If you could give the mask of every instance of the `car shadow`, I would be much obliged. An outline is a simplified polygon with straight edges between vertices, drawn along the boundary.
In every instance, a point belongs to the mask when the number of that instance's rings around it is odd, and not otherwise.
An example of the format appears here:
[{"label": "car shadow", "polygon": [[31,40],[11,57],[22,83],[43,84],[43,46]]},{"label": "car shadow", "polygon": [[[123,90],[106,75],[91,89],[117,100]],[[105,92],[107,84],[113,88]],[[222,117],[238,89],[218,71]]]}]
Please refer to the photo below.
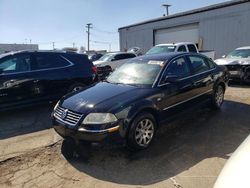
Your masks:
[{"label": "car shadow", "polygon": [[201,161],[208,158],[214,157],[227,159],[231,153],[235,151],[240,144],[248,135],[250,131],[250,118],[246,115],[250,113],[250,105],[227,100],[220,111],[214,111],[209,108],[197,108],[189,112],[177,120],[165,126],[161,126],[158,131],[156,138],[148,149],[137,152],[133,152],[122,146],[112,143],[106,143],[102,145],[93,146],[91,154],[87,160],[75,160],[69,161],[72,166],[78,170],[100,180],[116,183],[130,185],[150,185],[170,178],[194,166]]},{"label": "car shadow", "polygon": [[0,140],[16,136],[34,132],[43,130],[51,128],[51,120],[50,116],[53,109],[54,104],[41,104],[37,105],[28,107],[20,108],[13,110],[4,111],[0,112]]}]

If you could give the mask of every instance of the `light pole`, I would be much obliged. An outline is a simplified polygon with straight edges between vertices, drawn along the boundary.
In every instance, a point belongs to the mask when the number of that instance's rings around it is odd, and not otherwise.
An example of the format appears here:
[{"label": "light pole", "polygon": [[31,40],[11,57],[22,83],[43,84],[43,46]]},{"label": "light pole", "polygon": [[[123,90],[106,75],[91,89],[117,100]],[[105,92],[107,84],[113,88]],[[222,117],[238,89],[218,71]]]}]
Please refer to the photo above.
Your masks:
[{"label": "light pole", "polygon": [[167,17],[169,14],[169,7],[172,5],[166,4],[161,5],[166,8]]}]

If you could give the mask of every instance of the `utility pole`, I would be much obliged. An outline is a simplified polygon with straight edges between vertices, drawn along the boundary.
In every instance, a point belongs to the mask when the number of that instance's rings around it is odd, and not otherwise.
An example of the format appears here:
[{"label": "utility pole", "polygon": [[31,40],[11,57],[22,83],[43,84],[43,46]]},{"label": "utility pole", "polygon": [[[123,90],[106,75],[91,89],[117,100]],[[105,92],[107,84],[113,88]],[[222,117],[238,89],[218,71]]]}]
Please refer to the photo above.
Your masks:
[{"label": "utility pole", "polygon": [[75,43],[73,41],[72,45],[73,43],[73,49],[75,47]]},{"label": "utility pole", "polygon": [[168,14],[166,14],[168,17],[169,13],[169,7],[172,5],[166,4],[161,5],[166,8],[166,13]]},{"label": "utility pole", "polygon": [[94,28],[92,27],[92,23],[88,23],[87,25],[86,23],[87,32],[86,30],[87,34],[87,44],[88,42],[87,47],[88,52],[90,50],[89,46],[90,38],[90,29]]},{"label": "utility pole", "polygon": [[109,43],[109,52],[111,52],[111,43]]},{"label": "utility pole", "polygon": [[55,48],[55,42],[51,43],[53,44],[53,51]]}]

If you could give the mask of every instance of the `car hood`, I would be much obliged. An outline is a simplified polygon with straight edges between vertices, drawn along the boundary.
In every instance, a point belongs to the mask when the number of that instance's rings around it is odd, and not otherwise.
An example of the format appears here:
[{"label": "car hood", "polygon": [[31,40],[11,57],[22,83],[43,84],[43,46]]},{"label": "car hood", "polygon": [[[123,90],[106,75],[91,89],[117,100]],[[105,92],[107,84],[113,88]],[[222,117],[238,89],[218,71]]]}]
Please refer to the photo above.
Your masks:
[{"label": "car hood", "polygon": [[127,85],[117,84],[113,84],[104,82],[100,82],[95,85],[84,90],[79,92],[68,95],[62,99],[60,105],[65,108],[81,113],[96,112],[109,112],[117,110],[117,108],[122,108],[128,103],[137,99],[141,98],[149,93],[153,88],[143,88]]},{"label": "car hood", "polygon": [[250,58],[221,58],[223,59],[219,59],[215,60],[216,64],[221,65],[250,65]]}]

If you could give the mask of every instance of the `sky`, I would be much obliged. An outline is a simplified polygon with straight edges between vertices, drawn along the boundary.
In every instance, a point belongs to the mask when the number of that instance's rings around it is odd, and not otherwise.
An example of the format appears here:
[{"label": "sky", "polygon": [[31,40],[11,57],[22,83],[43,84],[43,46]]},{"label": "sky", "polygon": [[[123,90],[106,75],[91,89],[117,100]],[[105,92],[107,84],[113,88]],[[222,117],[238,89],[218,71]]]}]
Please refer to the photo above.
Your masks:
[{"label": "sky", "polygon": [[83,46],[87,48],[87,42],[86,23],[92,23],[93,27],[90,31],[90,50],[110,50],[115,51],[119,50],[119,39],[118,28],[143,21],[160,17],[167,11],[160,5],[165,4],[173,5],[169,9],[169,13],[173,14],[198,8],[226,1],[224,0],[137,0],[64,0],[0,0],[0,43],[16,43],[27,44],[32,43],[39,44],[39,49],[52,49],[54,41],[55,48],[72,47],[79,47]]}]

